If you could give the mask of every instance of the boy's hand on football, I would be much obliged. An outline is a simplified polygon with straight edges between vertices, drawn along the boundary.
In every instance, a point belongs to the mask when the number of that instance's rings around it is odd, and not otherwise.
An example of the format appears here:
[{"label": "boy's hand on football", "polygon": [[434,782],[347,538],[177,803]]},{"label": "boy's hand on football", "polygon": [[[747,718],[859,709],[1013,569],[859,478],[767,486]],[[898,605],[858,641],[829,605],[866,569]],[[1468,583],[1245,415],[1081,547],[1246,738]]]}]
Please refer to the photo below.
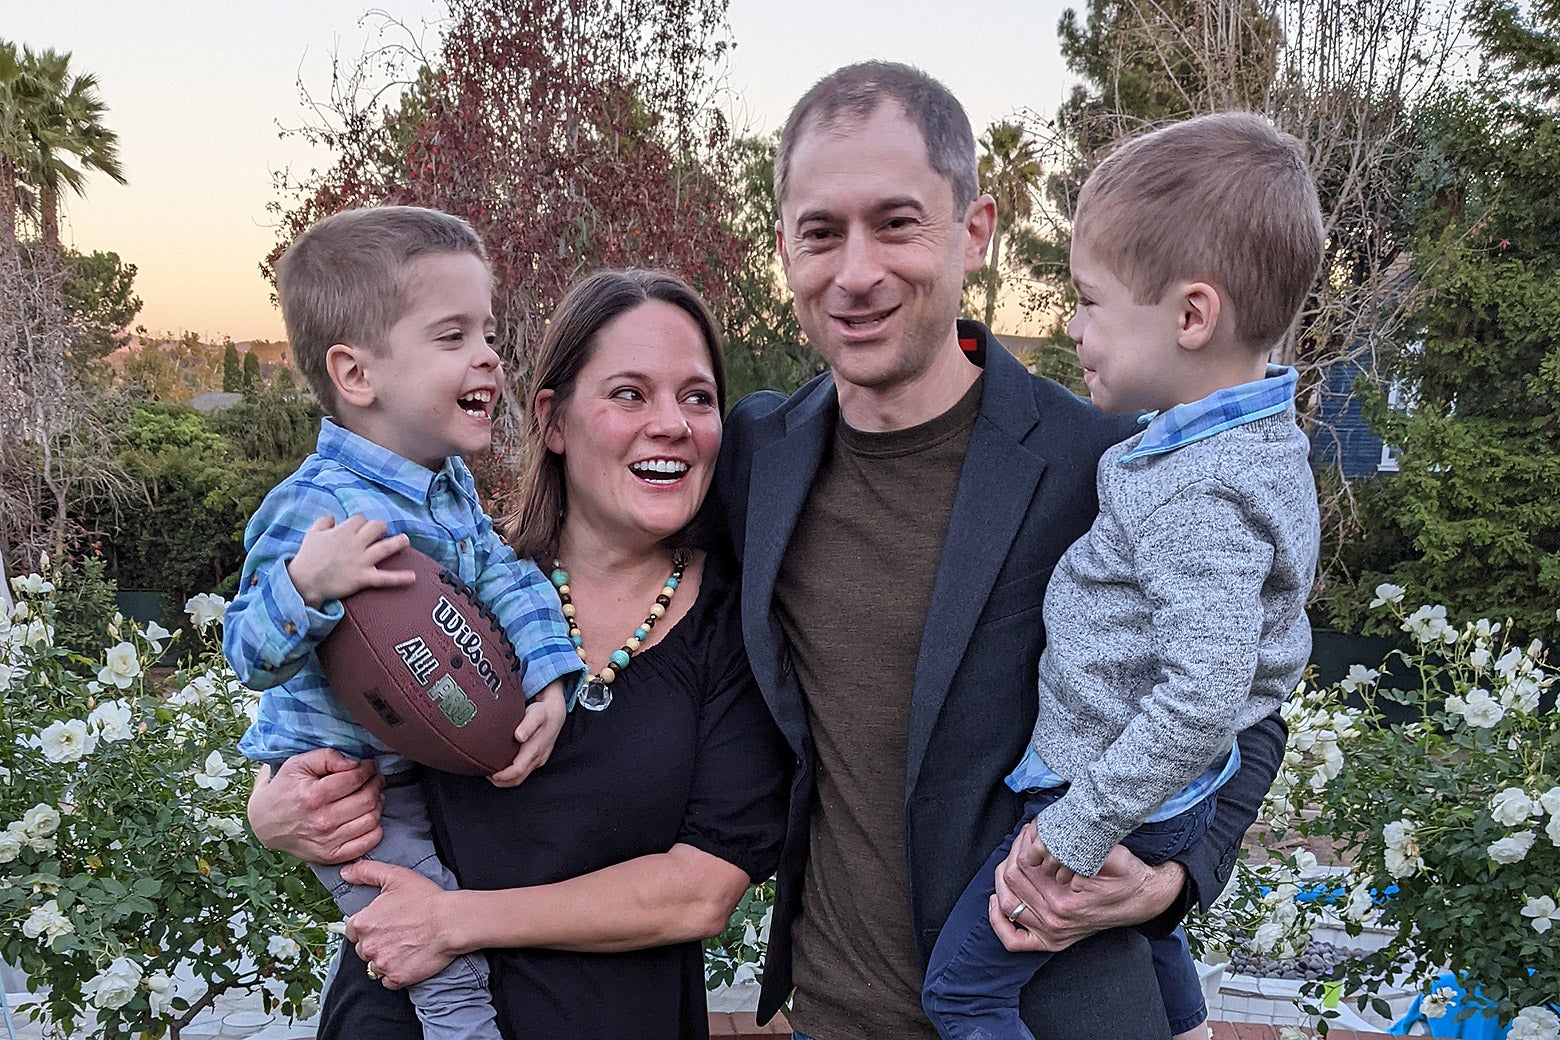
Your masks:
[{"label": "boy's hand on football", "polygon": [[504,788],[516,786],[532,772],[547,761],[560,732],[567,712],[563,693],[562,680],[555,680],[529,702],[523,718],[515,732],[515,738],[520,745],[520,749],[511,765],[488,777],[493,786]]},{"label": "boy's hand on football", "polygon": [[287,565],[289,575],[298,593],[310,608],[318,609],[328,601],[339,600],[363,589],[404,586],[414,582],[414,572],[381,570],[377,565],[410,544],[405,533],[388,537],[385,522],[353,516],[338,524],[329,516],[323,516],[310,525],[295,556]]}]

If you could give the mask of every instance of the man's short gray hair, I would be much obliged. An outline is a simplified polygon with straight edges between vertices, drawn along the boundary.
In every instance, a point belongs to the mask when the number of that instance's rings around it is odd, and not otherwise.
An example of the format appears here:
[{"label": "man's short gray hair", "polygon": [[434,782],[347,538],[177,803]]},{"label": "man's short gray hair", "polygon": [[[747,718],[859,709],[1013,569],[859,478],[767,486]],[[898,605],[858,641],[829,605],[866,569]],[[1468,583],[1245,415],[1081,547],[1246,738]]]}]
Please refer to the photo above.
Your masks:
[{"label": "man's short gray hair", "polygon": [[788,188],[791,157],[799,138],[806,129],[833,125],[844,119],[866,121],[884,101],[896,101],[909,119],[919,127],[930,167],[947,181],[951,187],[956,211],[961,213],[977,195],[975,145],[968,118],[961,104],[940,82],[920,70],[904,64],[879,61],[869,61],[840,68],[821,79],[794,106],[783,129],[776,158],[774,183],[776,202],[783,204]]}]

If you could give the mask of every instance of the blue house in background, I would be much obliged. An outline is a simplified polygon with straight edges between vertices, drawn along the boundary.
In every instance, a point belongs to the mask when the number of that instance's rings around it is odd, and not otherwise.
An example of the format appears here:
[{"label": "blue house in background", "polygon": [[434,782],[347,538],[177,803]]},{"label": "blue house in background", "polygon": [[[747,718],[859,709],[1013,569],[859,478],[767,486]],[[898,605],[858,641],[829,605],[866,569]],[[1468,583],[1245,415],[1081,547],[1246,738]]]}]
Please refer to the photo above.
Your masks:
[{"label": "blue house in background", "polygon": [[[1332,365],[1325,381],[1317,390],[1316,426],[1312,434],[1312,462],[1318,468],[1339,468],[1348,479],[1391,474],[1398,472],[1397,449],[1386,443],[1368,428],[1354,386],[1366,370],[1360,360],[1351,358]],[[1399,405],[1397,389],[1393,388],[1389,393],[1389,404]]]}]

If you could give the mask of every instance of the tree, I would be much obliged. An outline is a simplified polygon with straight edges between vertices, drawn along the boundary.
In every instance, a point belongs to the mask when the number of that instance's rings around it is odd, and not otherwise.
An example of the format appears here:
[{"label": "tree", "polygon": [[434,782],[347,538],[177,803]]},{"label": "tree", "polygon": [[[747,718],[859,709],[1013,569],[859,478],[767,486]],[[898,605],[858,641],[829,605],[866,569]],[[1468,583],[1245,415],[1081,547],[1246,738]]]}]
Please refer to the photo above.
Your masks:
[{"label": "tree", "polygon": [[244,355],[242,374],[240,385],[241,391],[246,394],[252,394],[261,389],[261,373],[259,359],[255,352],[251,351]]},{"label": "tree", "polygon": [[127,342],[125,332],[141,308],[142,300],[133,293],[133,282],[137,272],[136,265],[123,263],[117,253],[99,250],[85,255],[66,248],[63,254],[64,278],[62,285],[65,306],[75,326],[70,356],[79,363],[101,359]]},{"label": "tree", "polygon": [[242,367],[236,346],[229,338],[224,345],[222,392],[235,393],[241,391],[243,375]]},{"label": "tree", "polygon": [[734,204],[726,225],[735,238],[749,246],[727,278],[728,291],[716,314],[726,334],[725,358],[729,388],[728,399],[733,402],[754,389],[777,389],[788,393],[817,372],[821,362],[808,345],[793,311],[774,248],[774,230],[779,215],[773,189],[774,165],[779,132],[766,137],[744,137],[735,142]]},{"label": "tree", "polygon": [[579,274],[601,266],[661,266],[688,277],[718,304],[745,248],[722,222],[731,207],[727,121],[713,102],[712,64],[725,50],[723,0],[449,0],[451,18],[434,55],[411,43],[379,53],[403,79],[398,97],[387,106],[367,96],[375,68],[365,67],[338,76],[329,102],[315,106],[328,112],[327,123],[303,131],[335,153],[335,166],[303,184],[283,182],[293,201],[282,205],[281,242],[262,268],[268,273],[285,244],[321,216],[349,206],[386,202],[432,205],[470,219],[486,242],[493,264],[500,348],[511,380],[525,376],[546,316]]},{"label": "tree", "polygon": [[118,135],[102,123],[107,109],[98,93],[96,77],[91,73],[73,74],[69,67],[71,55],[47,49],[32,56],[45,93],[33,120],[32,132],[37,140],[30,168],[24,168],[23,174],[37,189],[43,248],[48,254],[57,255],[60,248],[58,220],[61,192],[66,189],[83,195],[86,172],[98,171],[120,184],[126,181],[118,160]]},{"label": "tree", "polygon": [[1481,86],[1427,107],[1419,122],[1426,146],[1407,195],[1418,308],[1403,347],[1384,358],[1384,371],[1413,407],[1393,410],[1379,387],[1363,387],[1373,427],[1399,450],[1399,474],[1362,496],[1357,533],[1344,547],[1342,574],[1350,580],[1332,608],[1345,622],[1352,621],[1365,590],[1384,580],[1412,588],[1459,614],[1514,619],[1520,631],[1553,639],[1560,586],[1560,385],[1560,163],[1560,86],[1545,63],[1560,47],[1560,2],[1536,3],[1525,16],[1513,5],[1482,0],[1470,9],[1470,25],[1485,50]]},{"label": "tree", "polygon": [[989,327],[993,319],[1001,278],[1003,232],[1012,226],[1028,220],[1033,213],[1035,196],[1043,184],[1044,172],[1036,144],[1020,122],[1004,121],[991,125],[981,139],[977,170],[981,189],[992,195],[997,205],[997,220],[994,228],[986,274],[985,324]]}]

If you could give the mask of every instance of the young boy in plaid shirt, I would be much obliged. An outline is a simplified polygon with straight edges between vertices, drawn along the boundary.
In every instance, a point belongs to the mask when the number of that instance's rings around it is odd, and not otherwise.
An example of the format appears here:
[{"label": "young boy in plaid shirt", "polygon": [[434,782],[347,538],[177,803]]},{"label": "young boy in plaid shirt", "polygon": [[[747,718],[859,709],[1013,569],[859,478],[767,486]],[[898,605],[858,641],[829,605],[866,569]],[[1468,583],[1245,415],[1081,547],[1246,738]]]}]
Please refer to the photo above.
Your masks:
[{"label": "young boy in plaid shirt", "polygon": [[[428,813],[410,765],[356,724],[332,696],[314,650],[342,616],[341,600],[363,588],[407,585],[412,573],[380,570],[377,565],[408,544],[433,558],[465,582],[497,617],[517,653],[528,709],[516,735],[521,747],[512,765],[489,778],[501,787],[516,784],[549,756],[582,669],[549,579],[500,540],[478,500],[472,476],[460,456],[490,447],[492,415],[503,383],[500,360],[492,345],[491,280],[480,240],[465,220],[412,206],[348,211],[322,220],[297,239],[278,263],[278,291],[295,359],[332,415],[323,420],[316,451],[267,496],[245,531],[246,557],[239,593],[227,611],[223,649],[241,681],[262,692],[257,718],[239,747],[249,759],[275,767],[293,755],[324,747],[354,758],[376,758],[385,780],[381,841],[369,857],[414,869],[447,889],[459,887],[434,850]],[[467,954],[409,991],[428,1038],[499,1040],[485,957]],[[336,866],[313,868],[348,916],[368,905],[379,889],[346,884]]]}]

